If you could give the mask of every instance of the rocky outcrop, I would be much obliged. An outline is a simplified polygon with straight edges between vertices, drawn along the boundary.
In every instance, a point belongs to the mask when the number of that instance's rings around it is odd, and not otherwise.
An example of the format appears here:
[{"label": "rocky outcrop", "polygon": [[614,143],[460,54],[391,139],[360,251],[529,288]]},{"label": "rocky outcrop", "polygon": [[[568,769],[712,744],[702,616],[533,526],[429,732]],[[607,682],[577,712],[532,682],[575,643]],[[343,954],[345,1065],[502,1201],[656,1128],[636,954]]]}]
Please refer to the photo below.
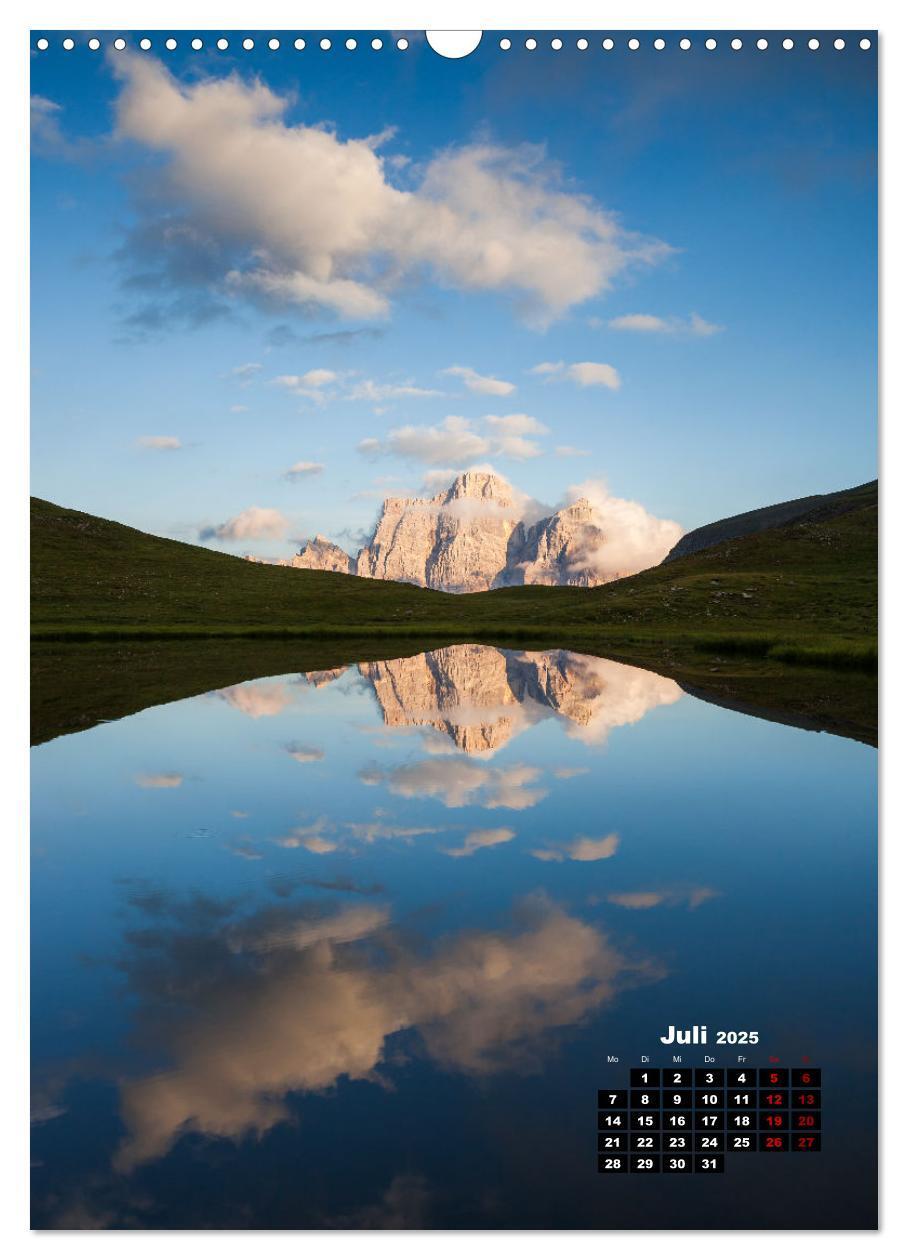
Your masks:
[{"label": "rocky outcrop", "polygon": [[508,482],[492,473],[475,471],[459,474],[448,489],[431,498],[386,498],[371,539],[354,558],[320,535],[304,544],[297,556],[283,563],[296,567],[354,573],[359,576],[404,582],[452,593],[469,593],[516,585],[563,585],[592,587],[626,575],[598,562],[608,540],[594,505],[584,497],[548,516],[526,522],[523,505]]},{"label": "rocky outcrop", "polygon": [[617,573],[603,577],[590,563],[590,559],[606,543],[606,535],[596,522],[596,511],[587,499],[582,499],[536,523],[526,531],[519,560],[511,581],[502,584],[594,586],[623,575]]},{"label": "rocky outcrop", "polygon": [[355,567],[358,575],[404,581],[454,593],[477,592],[502,583],[499,579],[508,566],[510,541],[521,519],[510,485],[492,473],[461,473],[447,490],[430,499],[386,499],[371,542],[360,551]]},{"label": "rocky outcrop", "polygon": [[637,722],[653,707],[674,703],[683,693],[674,681],[631,666],[568,651],[522,652],[475,644],[462,644],[400,659],[359,664],[359,673],[372,684],[386,727],[429,727],[450,739],[462,752],[472,755],[489,754],[508,743],[515,735],[547,717],[556,716],[574,727],[575,737],[587,742],[601,742],[612,728]]},{"label": "rocky outcrop", "polygon": [[349,574],[354,573],[354,564],[351,558],[343,549],[320,534],[316,534],[314,538],[304,542],[298,553],[286,562],[290,567],[321,570]]}]

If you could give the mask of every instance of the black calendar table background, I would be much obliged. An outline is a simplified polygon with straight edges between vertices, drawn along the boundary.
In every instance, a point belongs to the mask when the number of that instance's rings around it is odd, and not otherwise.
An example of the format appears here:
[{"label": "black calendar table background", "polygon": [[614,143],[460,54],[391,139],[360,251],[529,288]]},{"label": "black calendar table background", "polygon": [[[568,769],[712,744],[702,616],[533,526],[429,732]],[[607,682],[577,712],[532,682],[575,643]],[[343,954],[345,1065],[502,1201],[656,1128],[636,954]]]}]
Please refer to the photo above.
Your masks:
[{"label": "black calendar table background", "polygon": [[660,1067],[648,1064],[627,1070],[627,1088],[608,1086],[597,1091],[597,1168],[600,1175],[722,1175],[728,1158],[753,1153],[815,1155],[822,1152],[822,1068],[802,1065],[796,1066],[746,1067],[742,1066]]}]

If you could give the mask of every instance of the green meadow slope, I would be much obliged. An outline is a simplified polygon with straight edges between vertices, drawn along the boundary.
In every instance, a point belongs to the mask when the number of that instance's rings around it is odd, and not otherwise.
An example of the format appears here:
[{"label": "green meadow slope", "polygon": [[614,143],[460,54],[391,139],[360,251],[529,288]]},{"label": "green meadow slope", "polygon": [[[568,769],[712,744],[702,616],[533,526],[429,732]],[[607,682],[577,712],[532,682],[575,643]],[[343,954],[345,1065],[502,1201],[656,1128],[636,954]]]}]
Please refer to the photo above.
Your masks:
[{"label": "green meadow slope", "polygon": [[853,492],[854,502],[831,517],[822,513],[728,541],[596,589],[537,587],[510,588],[473,595],[451,595],[402,584],[329,573],[254,564],[201,547],[175,542],[38,499],[32,501],[32,614],[34,635],[43,638],[242,635],[273,637],[314,635],[493,634],[536,636],[566,629],[616,640],[720,641],[730,650],[784,650],[866,656],[875,645],[877,519],[876,486]]},{"label": "green meadow slope", "polygon": [[32,502],[33,738],[38,742],[144,708],[245,679],[410,654],[449,642],[474,641],[538,649],[558,647],[606,655],[667,674],[706,700],[790,723],[874,741],[876,730],[876,486],[851,493],[833,514],[809,513],[795,522],[732,540],[595,590],[530,587],[459,596],[349,576],[251,564],[210,550],[163,539],[37,499]]}]

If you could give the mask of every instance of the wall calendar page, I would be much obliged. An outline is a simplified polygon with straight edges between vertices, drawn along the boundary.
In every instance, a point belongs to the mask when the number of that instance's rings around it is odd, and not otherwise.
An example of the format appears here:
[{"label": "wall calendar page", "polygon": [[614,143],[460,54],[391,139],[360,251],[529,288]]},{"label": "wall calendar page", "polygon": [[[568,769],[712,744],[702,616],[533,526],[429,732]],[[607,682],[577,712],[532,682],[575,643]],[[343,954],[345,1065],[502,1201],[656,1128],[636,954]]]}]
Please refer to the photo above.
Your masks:
[{"label": "wall calendar page", "polygon": [[874,1231],[877,1225],[877,31],[856,29],[485,30],[126,29],[31,31],[31,884],[32,1228],[37,1231]]}]

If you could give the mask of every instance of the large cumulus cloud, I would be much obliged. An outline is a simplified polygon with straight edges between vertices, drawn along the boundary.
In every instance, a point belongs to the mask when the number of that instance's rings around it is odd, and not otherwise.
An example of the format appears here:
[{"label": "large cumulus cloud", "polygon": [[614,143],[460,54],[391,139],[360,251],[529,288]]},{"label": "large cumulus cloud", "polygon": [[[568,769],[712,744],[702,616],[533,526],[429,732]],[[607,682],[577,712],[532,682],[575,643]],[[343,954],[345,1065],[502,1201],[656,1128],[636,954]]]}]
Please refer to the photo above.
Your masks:
[{"label": "large cumulus cloud", "polygon": [[158,216],[138,226],[133,242],[149,260],[192,243],[192,270],[182,275],[217,291],[219,300],[242,294],[270,304],[325,308],[347,317],[370,321],[387,315],[394,287],[405,278],[421,271],[447,287],[510,293],[528,320],[543,324],[610,287],[615,278],[635,264],[654,264],[669,252],[667,245],[626,230],[590,197],[566,188],[540,148],[530,145],[508,148],[485,143],[441,150],[415,171],[382,153],[394,134],[346,139],[316,120],[288,123],[291,102],[260,82],[234,74],[181,83],[155,58],[119,53],[112,64],[123,85],[116,103],[117,134],[163,157],[163,169],[156,172]]}]

